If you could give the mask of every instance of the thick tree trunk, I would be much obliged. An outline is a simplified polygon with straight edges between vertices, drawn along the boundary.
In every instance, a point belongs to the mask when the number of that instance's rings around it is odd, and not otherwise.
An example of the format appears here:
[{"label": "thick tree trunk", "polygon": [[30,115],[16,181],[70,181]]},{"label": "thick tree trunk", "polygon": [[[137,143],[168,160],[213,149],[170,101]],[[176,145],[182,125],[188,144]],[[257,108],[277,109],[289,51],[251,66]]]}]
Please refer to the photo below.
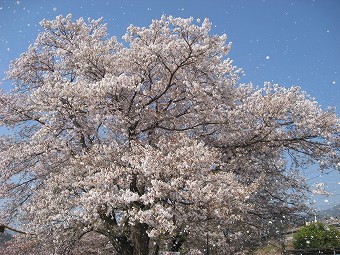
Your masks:
[{"label": "thick tree trunk", "polygon": [[181,247],[186,240],[187,234],[179,234],[175,236],[172,239],[171,246],[170,250],[176,252],[178,252]]},{"label": "thick tree trunk", "polygon": [[158,255],[159,253],[159,244],[156,244],[154,250],[154,254],[152,255]]},{"label": "thick tree trunk", "polygon": [[133,254],[131,255],[149,255],[149,237],[147,233],[148,225],[143,223],[138,223],[133,227],[132,234],[133,250]]},{"label": "thick tree trunk", "polygon": [[132,244],[128,239],[126,236],[115,236],[111,241],[113,246],[116,253],[116,254],[123,255],[132,255],[134,250]]}]

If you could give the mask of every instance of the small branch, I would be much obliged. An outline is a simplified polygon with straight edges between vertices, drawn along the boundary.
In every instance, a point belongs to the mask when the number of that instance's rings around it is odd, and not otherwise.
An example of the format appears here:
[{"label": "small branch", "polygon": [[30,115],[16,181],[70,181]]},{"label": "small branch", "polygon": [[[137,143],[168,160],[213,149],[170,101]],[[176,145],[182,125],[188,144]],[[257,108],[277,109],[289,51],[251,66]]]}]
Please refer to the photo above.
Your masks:
[{"label": "small branch", "polygon": [[28,234],[33,235],[35,234],[32,234],[18,230],[10,227],[4,224],[0,224],[0,232],[4,232],[5,228],[6,229],[13,231],[17,233],[24,234]]}]

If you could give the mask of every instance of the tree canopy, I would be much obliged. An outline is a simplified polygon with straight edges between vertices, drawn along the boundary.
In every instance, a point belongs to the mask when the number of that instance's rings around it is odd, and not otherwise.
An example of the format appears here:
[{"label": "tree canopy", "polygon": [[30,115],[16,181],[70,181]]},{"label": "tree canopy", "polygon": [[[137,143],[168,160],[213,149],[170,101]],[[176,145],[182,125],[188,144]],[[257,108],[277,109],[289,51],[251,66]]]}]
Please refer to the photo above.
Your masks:
[{"label": "tree canopy", "polygon": [[115,37],[109,37],[101,20],[72,20],[72,15],[40,22],[44,30],[26,52],[12,62],[7,75],[13,82],[13,90],[0,94],[0,125],[12,129],[12,134],[0,137],[0,195],[7,199],[0,219],[7,224],[15,219],[20,221],[24,230],[32,234],[25,237],[45,251],[57,254],[71,254],[84,236],[94,232],[105,237],[116,253],[122,255],[155,254],[166,247],[173,251],[187,252],[191,249],[201,249],[208,233],[210,244],[226,253],[236,254],[240,250],[249,249],[267,235],[276,236],[285,222],[292,220],[303,210],[306,187],[303,177],[299,173],[300,167],[316,163],[322,169],[339,167],[339,120],[332,109],[324,110],[310,97],[298,87],[285,88],[275,84],[265,83],[263,88],[255,88],[250,84],[238,84],[241,72],[226,55],[232,46],[226,42],[226,35],[210,35],[211,24],[207,18],[202,21],[163,16],[146,27],[129,26],[121,44]]},{"label": "tree canopy", "polygon": [[340,247],[340,231],[336,229],[332,226],[328,226],[320,222],[315,222],[317,223],[312,223],[301,228],[298,231],[293,237],[294,241],[293,242],[295,249],[316,248],[331,248]]}]

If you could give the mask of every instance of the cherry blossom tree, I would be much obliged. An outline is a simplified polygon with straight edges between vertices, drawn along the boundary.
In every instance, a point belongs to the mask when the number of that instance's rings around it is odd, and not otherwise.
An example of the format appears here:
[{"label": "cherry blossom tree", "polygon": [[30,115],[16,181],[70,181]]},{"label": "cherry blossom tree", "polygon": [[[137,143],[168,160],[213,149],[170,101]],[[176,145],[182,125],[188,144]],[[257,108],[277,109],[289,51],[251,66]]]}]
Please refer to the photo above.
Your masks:
[{"label": "cherry blossom tree", "polygon": [[337,168],[339,164],[339,120],[332,110],[323,111],[316,102],[297,87],[287,88],[267,83],[263,88],[256,89],[250,84],[238,84],[241,71],[226,57],[231,45],[226,43],[226,35],[210,35],[211,22],[162,16],[161,20],[153,20],[149,28],[129,26],[123,44],[108,35],[100,19],[86,22],[81,18],[74,22],[70,15],[49,21],[44,19],[41,23],[44,30],[30,48],[11,64],[7,78],[14,81],[13,90],[0,94],[0,124],[14,131],[0,138],[1,197],[7,199],[0,218],[5,224],[18,219],[32,243],[40,244],[42,253],[74,254],[89,236],[103,237],[116,254],[137,255],[156,254],[162,249],[187,252],[191,249],[201,249],[208,234],[210,243],[225,253],[237,254],[240,249],[248,249],[261,240],[253,237],[277,234],[278,223],[283,224],[303,209],[303,202],[306,186],[299,172],[300,167],[318,163],[321,169]]}]

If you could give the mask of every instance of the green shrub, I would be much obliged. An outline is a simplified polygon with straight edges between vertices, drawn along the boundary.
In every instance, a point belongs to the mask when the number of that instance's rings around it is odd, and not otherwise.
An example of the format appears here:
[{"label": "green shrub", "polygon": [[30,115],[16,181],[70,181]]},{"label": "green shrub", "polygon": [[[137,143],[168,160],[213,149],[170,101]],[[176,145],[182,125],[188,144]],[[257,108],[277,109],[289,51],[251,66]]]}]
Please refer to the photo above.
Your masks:
[{"label": "green shrub", "polygon": [[296,249],[315,248],[327,248],[340,247],[340,231],[331,226],[328,226],[324,224],[317,222],[318,223],[313,223],[307,226],[302,227],[293,237],[293,244]]}]

